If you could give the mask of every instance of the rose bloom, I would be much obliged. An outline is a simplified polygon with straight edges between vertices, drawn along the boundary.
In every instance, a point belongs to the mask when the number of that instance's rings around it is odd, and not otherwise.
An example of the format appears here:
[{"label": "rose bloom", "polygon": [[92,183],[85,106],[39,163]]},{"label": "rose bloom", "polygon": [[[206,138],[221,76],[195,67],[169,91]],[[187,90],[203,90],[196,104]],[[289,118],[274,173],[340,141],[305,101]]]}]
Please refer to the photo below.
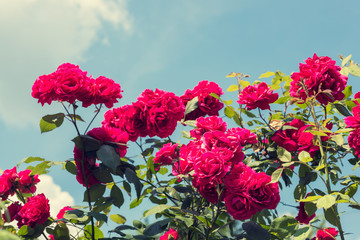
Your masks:
[{"label": "rose bloom", "polygon": [[345,122],[348,128],[360,128],[360,105],[356,105],[352,110],[352,112],[353,116],[349,116],[344,118],[344,122]]},{"label": "rose bloom", "polygon": [[178,174],[184,175],[189,174],[194,168],[194,163],[198,161],[200,158],[206,151],[205,149],[201,148],[201,142],[199,141],[190,141],[189,144],[185,145],[185,144],[180,147],[179,154],[179,161],[175,162],[172,169],[172,174],[175,176],[180,175]]},{"label": "rose bloom", "polygon": [[18,223],[19,228],[24,225],[27,225],[31,227],[35,227],[36,224],[41,224],[45,223],[50,216],[50,210],[49,201],[45,196],[44,194],[40,194],[35,196],[27,198],[27,201],[18,213],[18,214],[21,219]]},{"label": "rose bloom", "polygon": [[33,176],[29,175],[31,174],[31,170],[27,169],[28,170],[20,171],[18,174],[19,179],[18,180],[18,186],[19,190],[23,193],[34,193],[36,190],[36,186],[34,185],[40,182],[40,181],[37,174]]},{"label": "rose bloom", "polygon": [[183,106],[181,99],[173,93],[164,91],[159,89],[153,91],[149,89],[145,89],[142,93],[138,98],[138,103],[145,115],[146,122],[147,134],[149,137],[158,136],[162,138],[165,138],[169,136],[174,132],[177,125],[177,122],[181,120],[184,114],[185,110],[185,106]]},{"label": "rose bloom", "polygon": [[191,112],[186,115],[185,120],[194,120],[198,118],[206,115],[213,116],[218,116],[220,111],[224,105],[217,99],[209,95],[210,93],[214,93],[221,97],[223,93],[222,89],[216,83],[203,80],[205,81],[200,81],[198,85],[193,88],[195,89],[191,90],[190,89],[186,90],[185,94],[181,96],[182,101],[185,107],[187,103],[196,97],[198,97],[198,106],[195,110]]},{"label": "rose bloom", "polygon": [[167,240],[171,239],[175,240],[179,240],[179,236],[176,230],[175,230],[171,228],[170,227],[169,231],[167,231],[164,235],[160,236],[159,240]]},{"label": "rose bloom", "polygon": [[190,130],[190,133],[193,138],[195,138],[200,139],[202,135],[206,132],[214,130],[225,132],[227,128],[227,126],[226,122],[223,121],[222,118],[215,116],[211,116],[209,117],[200,117],[196,119],[196,129]]},{"label": "rose bloom", "polygon": [[[85,187],[86,187],[85,180],[85,178],[86,177],[88,187],[90,187],[93,185],[102,183],[94,176],[93,171],[99,167],[99,165],[96,161],[96,156],[92,155],[85,155],[84,160],[83,157],[83,152],[80,150],[75,146],[74,149],[74,154],[75,164],[77,168],[77,173],[76,177],[77,181]],[[84,161],[84,172],[83,174],[82,166],[81,161]],[[84,178],[84,173],[86,174]]]},{"label": "rose bloom", "polygon": [[329,227],[331,228],[319,229],[316,236],[316,239],[319,240],[334,240],[336,236],[337,236],[339,232],[334,228]]},{"label": "rose bloom", "polygon": [[2,214],[2,217],[5,222],[12,222],[14,220],[18,220],[18,222],[20,218],[19,217],[18,212],[21,210],[22,206],[19,202],[15,202],[8,206],[7,210],[9,215],[9,220],[6,213]]},{"label": "rose bloom", "polygon": [[226,194],[224,199],[226,208],[227,208],[227,211],[234,219],[239,220],[246,220],[251,218],[258,210],[255,206],[256,205],[252,204],[251,199],[247,194],[246,196],[246,192],[242,192],[234,193],[236,192],[231,192]]},{"label": "rose bloom", "polygon": [[57,215],[57,219],[61,219],[65,216],[64,215],[67,211],[74,210],[76,209],[69,207],[71,206],[65,206],[65,207],[61,209]]},{"label": "rose bloom", "polygon": [[248,110],[252,110],[258,108],[262,110],[266,109],[270,110],[270,104],[274,102],[278,99],[278,93],[273,93],[273,90],[264,82],[259,83],[261,84],[250,85],[244,88],[239,95],[239,99],[237,102],[240,104],[246,104],[245,108]]},{"label": "rose bloom", "polygon": [[176,149],[178,146],[178,144],[166,143],[168,144],[163,145],[163,147],[157,152],[155,157],[153,161],[154,161],[154,164],[165,165],[170,165],[175,162],[177,158],[177,154]]},{"label": "rose bloom", "polygon": [[15,167],[11,169],[6,169],[0,177],[0,195],[2,199],[2,200],[6,200],[10,194],[10,196],[11,196],[15,194],[16,187],[18,178],[16,167]]},{"label": "rose bloom", "polygon": [[55,93],[55,80],[54,82],[55,76],[53,72],[52,74],[39,76],[36,80],[32,87],[32,92],[31,94],[33,98],[38,99],[38,103],[42,103],[42,107],[46,102],[50,105],[52,101],[57,100],[57,97]]},{"label": "rose bloom", "polygon": [[[295,219],[301,224],[309,224],[309,222],[316,216],[315,212],[313,215],[309,216],[307,214],[305,210],[305,204],[304,202],[300,202],[298,215],[297,215]],[[306,195],[306,196],[307,197],[309,194]]]},{"label": "rose bloom", "polygon": [[[299,72],[293,73],[291,77],[293,81],[291,83],[290,89],[289,91],[291,96],[299,98],[305,101],[308,93],[309,97],[315,96],[318,101],[322,104],[327,105],[329,102],[333,102],[337,100],[342,100],[344,97],[343,91],[345,88],[347,83],[348,77],[343,75],[340,73],[341,67],[335,65],[336,62],[329,57],[319,57],[314,53],[313,58],[309,58],[305,60],[305,64],[299,63]],[[307,91],[307,94],[301,83],[303,80]],[[327,93],[322,92],[326,91]]]},{"label": "rose bloom", "polygon": [[360,155],[360,128],[357,128],[352,131],[351,130],[349,137],[348,135],[348,140],[349,146],[355,150],[355,155],[359,157]]},{"label": "rose bloom", "polygon": [[197,189],[202,196],[204,198],[209,202],[215,204],[217,204],[219,200],[219,195],[217,191],[217,188],[222,189],[224,192],[222,195],[222,199],[220,200],[223,200],[224,196],[225,196],[225,189],[221,187],[218,183],[214,182],[208,182],[207,184],[203,184],[205,183],[198,181],[200,180],[199,178],[195,176],[192,180],[192,182],[193,186]]}]

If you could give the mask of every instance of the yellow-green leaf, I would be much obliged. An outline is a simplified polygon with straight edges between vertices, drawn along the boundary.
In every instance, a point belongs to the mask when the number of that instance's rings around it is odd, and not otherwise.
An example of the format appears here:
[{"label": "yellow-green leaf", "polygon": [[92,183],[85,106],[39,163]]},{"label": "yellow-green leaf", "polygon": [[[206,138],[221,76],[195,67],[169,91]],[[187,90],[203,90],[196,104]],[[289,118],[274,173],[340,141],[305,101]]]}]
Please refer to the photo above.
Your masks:
[{"label": "yellow-green leaf", "polygon": [[259,78],[259,79],[263,78],[267,78],[271,76],[274,76],[276,74],[273,72],[267,71],[267,72],[260,75]]},{"label": "yellow-green leaf", "polygon": [[228,92],[232,92],[237,91],[239,90],[239,86],[237,85],[230,85],[227,90]]}]

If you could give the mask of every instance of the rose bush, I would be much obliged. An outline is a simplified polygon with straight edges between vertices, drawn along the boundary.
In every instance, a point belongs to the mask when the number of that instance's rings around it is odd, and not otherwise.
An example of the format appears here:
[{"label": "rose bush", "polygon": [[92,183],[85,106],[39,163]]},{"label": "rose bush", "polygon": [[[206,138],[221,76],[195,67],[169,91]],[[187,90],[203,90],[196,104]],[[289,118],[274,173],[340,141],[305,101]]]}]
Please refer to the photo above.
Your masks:
[{"label": "rose bush", "polygon": [[[341,67],[329,57],[319,57],[315,54],[299,65],[299,71],[287,76],[280,72],[267,72],[258,78],[272,78],[270,83],[255,81],[251,83],[245,79],[250,76],[238,73],[230,73],[227,77],[235,79],[235,84],[228,87],[229,92],[236,92],[237,106],[232,106],[233,100],[223,100],[223,90],[214,82],[202,81],[191,90],[187,89],[181,97],[163,90],[144,90],[133,104],[112,108],[122,97],[120,85],[103,75],[95,79],[77,66],[69,63],[61,64],[54,73],[40,76],[33,85],[32,94],[42,105],[56,101],[63,105],[65,112],[44,116],[40,122],[41,133],[60,127],[65,119],[74,125],[76,133],[72,158],[62,163],[31,157],[24,159],[20,164],[41,162],[18,173],[16,167],[4,171],[0,177],[0,195],[3,199],[1,227],[26,239],[33,239],[41,236],[50,239],[267,239],[345,239],[347,233],[346,226],[342,225],[339,208],[344,205],[356,210],[360,209],[356,196],[360,178],[353,174],[344,176],[338,163],[348,162],[355,169],[360,166],[358,136],[360,126],[358,92],[352,97],[352,89],[348,82],[349,74],[359,76],[360,68],[349,57],[342,58]],[[60,163],[85,188],[84,197],[85,206],[65,206],[56,218],[50,217],[49,210],[51,206],[45,195],[36,193],[36,185],[39,181],[38,175],[46,173],[50,167]],[[129,207],[133,209],[142,204],[150,207],[140,217],[150,218],[150,224],[135,219],[131,226],[118,209],[124,205],[124,192],[132,199]],[[81,132],[83,119],[77,113],[80,103],[84,109],[94,105],[95,114]],[[296,217],[278,214],[279,202],[299,213]],[[281,191],[293,191],[296,207],[279,198]],[[105,112],[101,127],[89,128],[104,106],[109,109]],[[128,141],[132,141],[141,153],[138,158],[128,156]],[[110,220],[117,226],[106,237],[101,230],[102,225]],[[177,127],[182,128],[182,139],[175,143],[171,138]],[[69,232],[70,225],[79,231],[74,235]],[[12,225],[13,220],[17,222],[17,226]]]}]

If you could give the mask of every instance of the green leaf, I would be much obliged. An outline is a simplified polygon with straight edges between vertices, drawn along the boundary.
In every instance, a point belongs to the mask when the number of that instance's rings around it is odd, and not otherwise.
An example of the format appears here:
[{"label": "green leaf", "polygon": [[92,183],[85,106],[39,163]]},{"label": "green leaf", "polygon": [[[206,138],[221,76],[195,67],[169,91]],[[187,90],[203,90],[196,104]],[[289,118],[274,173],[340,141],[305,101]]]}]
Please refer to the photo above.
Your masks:
[{"label": "green leaf", "polygon": [[346,86],[343,92],[345,96],[344,98],[346,99],[347,98],[351,96],[352,94],[352,87],[353,86],[349,85],[347,86]]},{"label": "green leaf", "polygon": [[342,60],[341,68],[342,67],[343,67],[348,63],[352,56],[351,54],[349,55]]},{"label": "green leaf", "polygon": [[306,213],[308,216],[312,216],[317,210],[316,204],[312,202],[305,202],[304,204],[304,208]]},{"label": "green leaf", "polygon": [[[84,233],[86,237],[86,238],[91,239],[92,239],[92,226],[90,225],[86,225],[84,228]],[[94,233],[95,239],[103,238],[104,236],[102,232],[98,227],[94,226]]]},{"label": "green leaf", "polygon": [[29,226],[25,225],[24,225],[19,229],[20,230],[16,233],[21,236],[31,235],[35,233],[34,229]]},{"label": "green leaf", "polygon": [[[90,200],[91,202],[95,202],[98,198],[102,197],[105,192],[106,188],[106,186],[101,184],[94,184],[96,185],[92,185],[89,189]],[[88,202],[88,191],[87,189],[84,193],[84,202]]]},{"label": "green leaf", "polygon": [[233,109],[230,108],[232,107],[226,106],[224,109],[224,114],[229,118],[234,118],[232,117],[236,114],[235,113]]},{"label": "green leaf", "polygon": [[274,234],[282,239],[284,239],[293,235],[296,231],[299,225],[298,221],[293,217],[284,215],[284,216],[277,218],[274,219],[270,226],[270,233],[276,233]]},{"label": "green leaf", "polygon": [[306,186],[301,184],[298,184],[295,189],[294,192],[294,196],[295,200],[299,201],[300,200],[304,198],[306,194]]},{"label": "green leaf", "polygon": [[354,76],[360,77],[360,67],[357,65],[353,64],[349,66],[349,73]]},{"label": "green leaf", "polygon": [[45,160],[44,158],[36,157],[29,157],[22,159],[18,164],[17,162],[17,166],[20,166],[21,163],[33,163],[31,162],[39,161],[44,162]]},{"label": "green leaf", "polygon": [[283,96],[279,98],[273,103],[278,104],[283,104],[290,100],[290,96]]},{"label": "green leaf", "polygon": [[140,181],[136,174],[132,169],[128,168],[126,168],[125,172],[125,176],[126,178],[129,182],[134,184],[137,195],[138,200],[139,199],[141,194],[141,191],[143,187],[143,185]]},{"label": "green leaf", "polygon": [[280,168],[276,170],[272,173],[271,178],[271,182],[269,183],[273,183],[278,182],[281,177],[283,170],[283,168]]},{"label": "green leaf", "polygon": [[299,160],[302,162],[311,162],[313,159],[308,152],[304,151],[301,151],[303,152],[300,152],[299,156]]},{"label": "green leaf", "polygon": [[100,150],[98,149],[102,146],[101,145],[100,141],[90,136],[86,135],[81,135],[76,137],[71,141],[73,141],[78,149],[86,152],[90,152]]},{"label": "green leaf", "polygon": [[85,122],[81,117],[80,115],[68,114],[69,115],[65,115],[71,118],[73,120],[84,122]]},{"label": "green leaf", "polygon": [[101,182],[104,183],[110,183],[114,181],[114,180],[111,173],[109,169],[107,168],[102,164],[97,168],[92,171],[92,172],[96,178],[97,179]]},{"label": "green leaf", "polygon": [[221,101],[221,100],[220,96],[215,93],[210,93],[209,95]]},{"label": "green leaf", "polygon": [[77,175],[77,169],[75,164],[71,161],[66,161],[65,165],[65,169],[70,173],[74,175]]},{"label": "green leaf", "polygon": [[150,209],[145,213],[144,212],[144,217],[150,216],[150,215],[162,212],[167,209],[171,208],[173,206],[167,205],[158,205]]},{"label": "green leaf", "polygon": [[237,91],[239,90],[239,86],[237,85],[230,85],[227,90],[228,92],[232,92]]},{"label": "green leaf", "polygon": [[111,216],[110,214],[110,219],[114,222],[118,224],[124,224],[126,222],[126,218],[123,216],[119,214],[112,214]]},{"label": "green leaf", "polygon": [[233,100],[229,99],[231,100],[224,100],[222,101],[226,106],[227,104],[227,106],[232,104]]},{"label": "green leaf", "polygon": [[113,185],[111,189],[111,191],[110,196],[112,200],[114,205],[119,208],[123,205],[124,201],[124,198],[121,190],[115,185]]},{"label": "green leaf", "polygon": [[300,202],[314,202],[322,197],[323,196],[309,196],[305,199],[300,200]]},{"label": "green leaf", "polygon": [[311,233],[311,228],[310,226],[305,226],[305,227],[298,229],[294,234],[294,236],[293,240],[303,240],[309,237]]},{"label": "green leaf", "polygon": [[292,156],[291,158],[291,153],[284,149],[285,148],[279,147],[278,146],[277,153],[278,157],[280,161],[285,162],[291,162]]},{"label": "green leaf", "polygon": [[58,114],[47,115],[43,117],[42,118],[40,121],[40,127],[41,133],[52,131],[54,129],[61,126],[64,120],[65,114],[61,113],[56,113]]},{"label": "green leaf", "polygon": [[308,131],[313,134],[315,136],[323,136],[327,137],[328,135],[325,133],[321,131],[313,130]]},{"label": "green leaf", "polygon": [[188,101],[185,109],[184,117],[185,119],[186,115],[198,108],[198,105],[199,101],[198,97],[193,98],[192,100]]},{"label": "green leaf", "polygon": [[182,123],[186,125],[188,126],[195,127],[196,127],[196,120],[188,120]]},{"label": "green leaf", "polygon": [[166,229],[169,222],[173,221],[173,219],[169,218],[167,219],[161,220],[152,224],[148,225],[144,231],[143,234],[147,236],[153,236],[158,234],[162,232]]},{"label": "green leaf", "polygon": [[241,80],[240,80],[239,84],[240,84],[242,88],[244,88],[250,85],[251,85],[251,83],[247,81]]},{"label": "green leaf", "polygon": [[324,209],[324,215],[326,220],[331,224],[335,226],[337,226],[337,217],[334,212],[333,208],[325,209],[324,207],[323,211]]},{"label": "green leaf", "polygon": [[93,217],[98,221],[102,221],[107,222],[108,218],[105,214],[97,212],[91,211],[93,212],[89,212],[88,215],[88,216]]},{"label": "green leaf", "polygon": [[352,115],[344,105],[339,103],[334,103],[335,108],[341,113],[339,114],[343,114],[342,115],[347,117],[348,116],[352,116]]},{"label": "green leaf", "polygon": [[275,75],[275,73],[273,72],[267,71],[267,72],[260,75],[259,78],[259,79],[263,78],[267,78]]},{"label": "green leaf", "polygon": [[353,184],[349,186],[349,187],[345,193],[347,195],[350,197],[353,197],[357,191],[358,187],[358,183],[353,183]]},{"label": "green leaf", "polygon": [[141,205],[142,199],[143,201],[144,196],[142,196],[138,199],[134,199],[130,204],[130,209],[137,207],[140,203]]},{"label": "green leaf", "polygon": [[116,172],[116,168],[120,165],[121,161],[120,157],[116,152],[114,148],[108,145],[102,145],[98,151],[96,153],[99,160],[103,162],[103,164],[114,172]]},{"label": "green leaf", "polygon": [[338,134],[333,134],[331,137],[331,138],[338,146],[342,146],[344,143],[344,137],[342,135]]},{"label": "green leaf", "polygon": [[336,198],[334,196],[330,195],[324,195],[326,196],[322,196],[319,200],[318,198],[316,205],[319,210],[321,208],[328,209],[333,206],[336,202]]}]

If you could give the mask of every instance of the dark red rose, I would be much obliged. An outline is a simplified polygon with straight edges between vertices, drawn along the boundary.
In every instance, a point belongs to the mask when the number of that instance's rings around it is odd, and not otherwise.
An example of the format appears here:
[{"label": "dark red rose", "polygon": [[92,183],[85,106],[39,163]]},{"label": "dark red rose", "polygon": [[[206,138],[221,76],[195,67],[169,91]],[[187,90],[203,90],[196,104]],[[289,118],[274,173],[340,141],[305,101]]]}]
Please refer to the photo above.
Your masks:
[{"label": "dark red rose", "polygon": [[355,155],[359,157],[360,155],[360,128],[357,128],[352,131],[351,130],[349,137],[348,135],[348,140],[349,146],[355,150]]},{"label": "dark red rose", "polygon": [[239,99],[237,102],[240,104],[245,104],[245,108],[248,110],[252,110],[258,108],[259,108],[263,110],[267,109],[270,110],[270,104],[274,102],[278,99],[278,93],[273,93],[273,91],[265,82],[261,82],[261,83],[253,85],[250,85],[244,88],[239,95]]},{"label": "dark red rose", "polygon": [[[305,210],[305,204],[304,202],[300,202],[298,215],[297,215],[295,219],[300,223],[303,224],[309,224],[309,223],[316,215],[315,213],[310,216],[308,216]],[[307,197],[309,194],[306,195],[306,196]]]},{"label": "dark red rose", "polygon": [[57,97],[55,93],[55,73],[51,73],[53,74],[39,76],[36,80],[32,87],[32,92],[31,94],[33,98],[38,99],[38,103],[41,103],[43,106],[46,102],[50,105],[52,101],[57,100]]},{"label": "dark red rose", "polygon": [[15,167],[11,169],[6,169],[0,177],[0,195],[3,201],[4,200],[5,200],[10,196],[14,195],[17,185],[18,176],[16,167]]},{"label": "dark red rose", "polygon": [[353,116],[349,116],[344,118],[344,122],[345,122],[348,128],[360,128],[360,105],[356,105],[352,110],[352,112]]},{"label": "dark red rose", "polygon": [[172,173],[174,176],[181,175],[185,175],[191,172],[194,168],[194,163],[198,161],[202,155],[202,154],[206,152],[206,150],[202,148],[201,147],[201,142],[197,141],[192,141],[187,145],[182,145],[179,151],[179,161],[175,162],[172,169]]},{"label": "dark red rose", "polygon": [[18,222],[18,226],[20,227],[24,225],[27,225],[31,227],[35,227],[36,224],[43,224],[50,216],[50,210],[49,201],[45,196],[44,194],[41,194],[34,196],[27,199],[27,201],[18,213],[18,214],[21,219],[22,220]]},{"label": "dark red rose", "polygon": [[234,219],[239,220],[246,220],[251,218],[258,210],[252,202],[250,197],[246,195],[248,193],[244,192],[230,192],[226,194],[224,199],[227,210],[227,211]]},{"label": "dark red rose", "polygon": [[18,220],[20,219],[18,213],[21,210],[22,206],[19,202],[15,202],[10,205],[9,205],[7,209],[9,215],[8,217],[6,213],[2,214],[2,218],[3,218],[5,222],[12,222],[14,220],[20,221]]},{"label": "dark red rose", "polygon": [[[219,195],[217,191],[217,189],[224,191],[226,190],[224,188],[223,190],[219,184],[214,182],[210,182],[207,184],[200,183],[198,178],[195,177],[192,181],[193,186],[197,189],[202,196],[203,197],[209,202],[214,204],[218,203],[219,199]],[[225,195],[225,191],[224,193],[222,193],[222,200]]]},{"label": "dark red rose", "polygon": [[[293,73],[291,77],[293,81],[291,83],[290,89],[289,91],[291,96],[299,98],[305,101],[308,96],[310,97],[314,96],[320,103],[326,105],[330,102],[333,102],[337,100],[342,100],[344,97],[343,91],[346,86],[348,77],[341,74],[340,72],[341,68],[335,65],[337,63],[327,56],[323,57],[318,57],[315,53],[313,58],[309,58],[305,60],[305,64],[300,63],[299,68],[300,72]],[[301,83],[302,81],[306,88],[305,90]]]}]

